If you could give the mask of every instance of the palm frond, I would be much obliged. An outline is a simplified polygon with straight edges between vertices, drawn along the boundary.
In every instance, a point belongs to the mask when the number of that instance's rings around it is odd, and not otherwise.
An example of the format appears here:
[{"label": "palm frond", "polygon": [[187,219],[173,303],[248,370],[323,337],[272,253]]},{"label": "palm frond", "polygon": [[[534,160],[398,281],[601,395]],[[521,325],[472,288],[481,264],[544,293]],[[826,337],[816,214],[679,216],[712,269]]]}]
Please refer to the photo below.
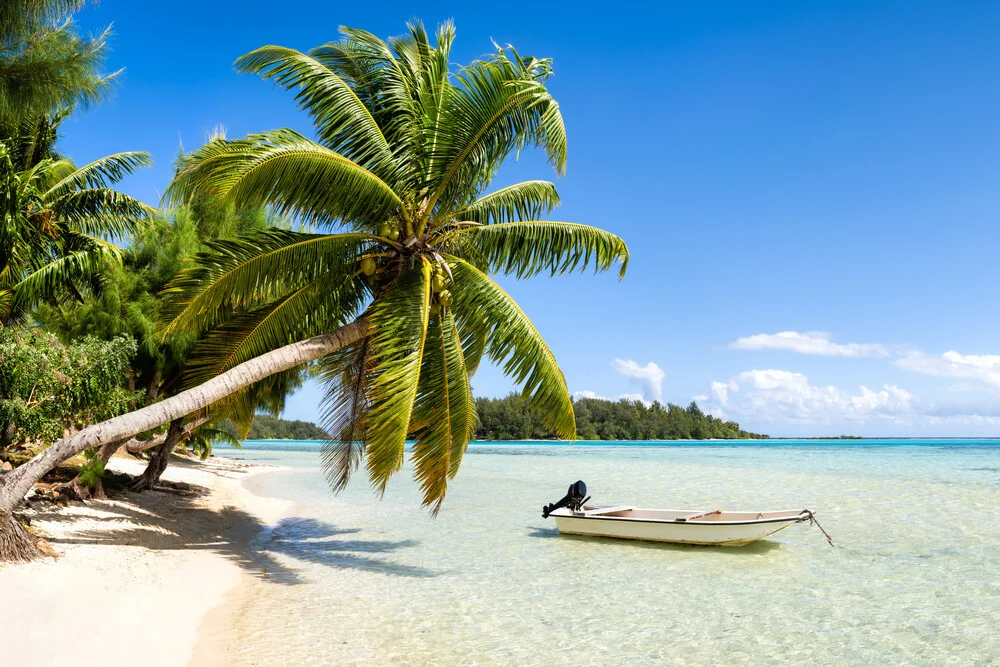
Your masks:
[{"label": "palm frond", "polygon": [[358,313],[370,291],[360,278],[346,280],[340,287],[311,282],[276,301],[261,308],[239,313],[200,338],[187,358],[184,376],[184,389],[198,385],[248,360],[283,346],[333,329],[342,325]]},{"label": "palm frond", "polygon": [[521,278],[530,277],[548,271],[552,276],[585,269],[592,264],[597,272],[611,269],[616,264],[620,264],[619,277],[625,277],[629,256],[627,246],[618,236],[598,228],[574,223],[541,221],[532,221],[465,227],[447,234],[458,253],[472,252],[475,258],[483,261],[490,272],[499,272]]},{"label": "palm frond", "polygon": [[554,184],[547,181],[536,180],[515,184],[484,196],[452,214],[458,220],[478,222],[484,224],[532,220],[537,220],[540,216],[549,212],[561,202]]},{"label": "palm frond", "polygon": [[243,209],[269,206],[282,215],[292,215],[309,224],[362,224],[372,229],[403,203],[391,187],[374,173],[346,157],[291,130],[278,130],[231,141],[214,140],[183,159],[181,170],[168,188],[164,199],[171,203],[182,203],[199,194],[217,196]]},{"label": "palm frond", "polygon": [[54,200],[71,192],[90,188],[105,189],[141,168],[152,165],[152,157],[148,152],[122,152],[101,158],[74,170],[72,163],[64,161],[71,171],[52,185],[42,196],[47,200]]},{"label": "palm frond", "polygon": [[453,287],[455,314],[461,323],[463,313],[477,313],[488,332],[486,352],[514,382],[522,386],[522,395],[530,409],[552,430],[561,438],[575,439],[575,419],[572,402],[567,389],[564,377],[551,351],[528,318],[512,299],[486,275],[471,265],[458,258],[446,256],[455,279]]},{"label": "palm frond", "polygon": [[333,71],[315,58],[292,49],[275,46],[266,46],[248,53],[236,61],[237,70],[244,73],[255,73],[287,89],[296,91],[296,102],[312,117],[320,141],[326,146],[377,173],[386,173],[393,160],[392,152],[380,128],[369,110],[349,85]]},{"label": "palm frond", "polygon": [[327,287],[341,285],[357,271],[357,263],[364,252],[376,246],[377,240],[368,234],[360,233],[326,235],[301,233],[278,229],[267,229],[239,240],[216,242],[210,245],[211,251],[199,256],[196,265],[179,273],[166,289],[168,297],[163,310],[163,318],[169,322],[165,335],[196,326],[201,332],[216,326],[234,309],[251,310],[285,296],[323,277]]},{"label": "palm frond", "polygon": [[185,448],[199,455],[202,461],[212,455],[212,449],[214,444],[218,442],[224,442],[237,449],[242,449],[242,444],[240,440],[227,431],[209,426],[202,426],[197,429],[188,437],[184,443]]},{"label": "palm frond", "polygon": [[276,373],[232,393],[209,406],[208,411],[213,421],[228,419],[236,426],[238,437],[246,438],[257,413],[265,413],[277,418],[284,409],[286,397],[300,387],[307,372],[304,367],[297,367]]},{"label": "palm frond", "polygon": [[477,314],[464,317],[465,322],[469,324],[466,335],[462,337],[463,351],[467,372],[470,378],[476,373],[485,353],[487,341],[487,328],[480,323],[475,323],[479,319]]},{"label": "palm frond", "polygon": [[87,236],[87,247],[69,252],[38,267],[15,285],[13,289],[13,304],[10,310],[24,310],[29,309],[42,301],[56,299],[60,293],[73,289],[74,284],[85,280],[90,276],[99,274],[107,262],[121,263],[120,249],[113,245]]},{"label": "palm frond", "polygon": [[419,381],[421,360],[424,353],[431,291],[431,266],[425,258],[419,258],[417,266],[403,273],[385,293],[377,297],[367,312],[367,318],[370,323],[373,373],[369,394],[370,406],[367,423],[365,459],[370,481],[382,493],[390,476],[401,468],[406,437],[408,432]]},{"label": "palm frond", "polygon": [[347,485],[352,474],[357,470],[364,455],[367,430],[369,403],[368,395],[373,369],[370,342],[367,338],[320,360],[320,378],[325,387],[325,394],[321,409],[321,425],[331,439],[323,444],[321,464],[328,483],[335,492],[342,491]]},{"label": "palm frond", "polygon": [[566,160],[566,135],[559,107],[540,79],[546,76],[547,61],[514,62],[503,51],[489,61],[477,61],[458,74],[459,85],[455,89],[445,123],[441,124],[435,144],[437,153],[442,157],[441,169],[430,175],[435,189],[428,202],[431,208],[440,203],[440,212],[449,211],[462,197],[462,193],[474,190],[491,178],[501,163],[512,151],[519,150],[530,142],[543,149],[558,174],[564,173]]},{"label": "palm frond", "polygon": [[139,221],[151,217],[157,211],[138,200],[109,188],[97,188],[68,192],[49,204],[58,220],[85,234],[107,238],[131,236],[137,232]]},{"label": "palm frond", "polygon": [[[419,114],[412,95],[413,82],[409,81],[386,43],[367,31],[342,26],[340,31],[345,37],[341,40],[318,47],[308,52],[311,56],[351,83],[354,91],[373,115],[395,154],[408,157],[414,138],[412,132]],[[405,167],[408,161],[401,160],[401,166]]]},{"label": "palm frond", "polygon": [[455,474],[475,427],[475,415],[468,375],[463,358],[461,342],[453,316],[450,311],[432,317],[429,324],[417,396],[414,405],[413,422],[421,425],[415,432],[416,443],[412,453],[416,478],[423,490],[423,505],[432,507],[433,515],[438,512],[444,499],[448,480]]}]

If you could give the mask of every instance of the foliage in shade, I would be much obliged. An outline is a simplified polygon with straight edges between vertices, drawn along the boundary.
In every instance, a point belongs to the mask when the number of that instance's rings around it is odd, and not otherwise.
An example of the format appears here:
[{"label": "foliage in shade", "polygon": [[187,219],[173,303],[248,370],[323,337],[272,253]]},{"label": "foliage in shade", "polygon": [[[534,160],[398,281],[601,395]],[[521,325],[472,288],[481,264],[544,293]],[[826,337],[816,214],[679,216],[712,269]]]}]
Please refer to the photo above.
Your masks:
[{"label": "foliage in shade", "polygon": [[78,475],[78,479],[79,483],[86,487],[95,488],[100,483],[105,471],[105,463],[99,459],[99,448],[94,448],[85,452],[86,460],[85,464],[80,467]]},{"label": "foliage in shade", "polygon": [[[68,342],[86,334],[108,339],[123,334],[133,336],[140,347],[134,363],[132,381],[149,403],[174,394],[187,387],[185,378],[213,370],[188,366],[188,358],[196,345],[212,350],[215,360],[224,350],[236,358],[243,347],[242,340],[223,337],[224,331],[214,332],[203,341],[184,331],[163,337],[164,314],[161,294],[166,284],[184,268],[191,267],[193,258],[221,237],[235,237],[253,230],[265,230],[278,221],[262,208],[238,212],[216,200],[201,199],[151,218],[140,225],[130,244],[122,253],[123,265],[111,265],[103,272],[101,283],[90,289],[81,289],[81,298],[71,302],[44,306],[36,312],[37,319]],[[302,373],[282,373],[226,398],[211,408],[211,422],[196,429],[184,442],[186,448],[206,456],[212,441],[222,437],[211,424],[227,416],[241,426],[232,432],[244,436],[257,410],[268,410],[277,415],[283,408],[285,395],[301,383]],[[220,337],[227,344],[219,346]],[[156,436],[156,431],[142,437]]]},{"label": "foliage in shade", "polygon": [[203,425],[195,430],[184,442],[184,447],[204,460],[211,456],[213,445],[219,442],[223,442],[237,449],[242,449],[241,441],[231,432],[224,428],[218,428],[208,425]]},{"label": "foliage in shade", "polygon": [[74,429],[124,413],[136,405],[138,396],[126,389],[128,372],[136,350],[135,342],[129,337],[118,337],[108,341],[87,337],[68,345],[61,344],[54,335],[37,330],[7,327],[0,329],[0,449],[29,444],[46,445],[62,437],[65,429]]},{"label": "foliage in shade", "polygon": [[210,196],[240,208],[268,206],[317,227],[323,233],[267,232],[214,246],[171,284],[171,334],[187,330],[205,339],[191,361],[191,383],[200,382],[244,360],[357,320],[368,326],[368,337],[317,362],[326,389],[325,426],[332,439],[322,460],[332,488],[341,490],[363,461],[372,485],[380,492],[403,463],[406,439],[416,440],[411,456],[425,504],[437,512],[476,425],[476,413],[468,384],[485,355],[521,385],[526,403],[546,427],[568,439],[576,435],[573,405],[555,358],[525,314],[490,277],[498,273],[520,278],[582,270],[625,270],[629,253],[621,238],[585,225],[539,219],[560,202],[554,184],[536,179],[489,192],[490,183],[507,157],[532,145],[543,151],[558,175],[565,171],[567,144],[561,111],[544,84],[552,72],[551,60],[522,56],[509,46],[457,70],[449,61],[455,27],[442,23],[433,39],[419,22],[410,24],[408,33],[384,41],[362,30],[343,28],[343,38],[305,53],[268,45],[239,58],[235,66],[289,90],[314,124],[315,140],[291,130],[277,130],[233,140],[217,138],[185,158],[166,198],[172,204]]}]

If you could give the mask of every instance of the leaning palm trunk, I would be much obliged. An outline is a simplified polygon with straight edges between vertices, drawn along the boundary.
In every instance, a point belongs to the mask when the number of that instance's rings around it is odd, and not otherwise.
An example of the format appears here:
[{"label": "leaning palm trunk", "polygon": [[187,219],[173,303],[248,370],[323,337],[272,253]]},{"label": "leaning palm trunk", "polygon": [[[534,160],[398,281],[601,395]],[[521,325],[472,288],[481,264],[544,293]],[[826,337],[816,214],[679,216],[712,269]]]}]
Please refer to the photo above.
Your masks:
[{"label": "leaning palm trunk", "polygon": [[172,420],[164,441],[156,450],[143,473],[129,488],[133,491],[145,491],[153,489],[168,466],[170,456],[175,448],[182,440],[184,433],[183,417]]},{"label": "leaning palm trunk", "polygon": [[[276,373],[310,362],[361,340],[367,334],[368,323],[360,319],[337,330],[283,347],[243,363],[202,384],[163,401],[89,427],[50,446],[25,464],[0,478],[0,560],[23,560],[24,540],[29,538],[11,516],[11,512],[35,483],[60,463],[89,448],[116,442],[192,413],[220,400],[236,391]],[[11,537],[5,535],[9,530]]]},{"label": "leaning palm trunk", "polygon": [[[126,451],[132,454],[140,453],[163,445],[167,441],[168,434],[163,434],[149,440],[141,440],[133,438],[118,447],[123,447]],[[209,421],[209,417],[201,417],[190,422],[184,426],[181,439],[182,441],[192,434],[192,432]],[[102,462],[106,464],[110,457]]]},{"label": "leaning palm trunk", "polygon": [[[103,445],[98,452],[97,458],[102,468],[108,464],[115,453],[122,449],[134,454],[164,446],[170,433],[168,432],[149,440],[140,440],[134,437],[126,441],[122,440]],[[99,500],[106,499],[102,481],[98,479],[95,485],[90,487],[83,484],[79,473],[72,481],[64,485],[71,490],[71,497],[75,496],[82,500],[94,499]],[[196,429],[209,421],[209,417],[201,417],[186,424],[181,432],[179,442],[183,442]],[[155,484],[159,477],[153,483]]]}]

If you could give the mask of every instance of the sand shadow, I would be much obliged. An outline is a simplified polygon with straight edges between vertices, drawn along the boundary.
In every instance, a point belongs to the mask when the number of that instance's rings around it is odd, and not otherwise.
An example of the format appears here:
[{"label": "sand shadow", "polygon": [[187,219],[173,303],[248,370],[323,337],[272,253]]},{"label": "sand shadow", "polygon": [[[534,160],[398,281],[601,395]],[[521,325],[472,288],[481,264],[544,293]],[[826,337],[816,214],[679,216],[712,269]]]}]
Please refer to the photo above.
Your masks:
[{"label": "sand shadow", "polygon": [[229,506],[219,509],[205,507],[199,499],[210,491],[206,488],[191,484],[191,494],[177,494],[154,490],[141,493],[118,494],[112,501],[89,501],[86,506],[95,511],[84,516],[63,511],[61,507],[50,505],[36,505],[31,515],[32,521],[73,523],[80,520],[113,525],[107,529],[77,530],[71,536],[46,538],[52,545],[106,545],[139,547],[156,551],[187,550],[207,550],[218,554],[235,563],[251,576],[286,584],[300,583],[295,573],[290,571],[276,572],[263,568],[247,547],[250,539],[266,527],[257,517],[237,507]]},{"label": "sand shadow", "polygon": [[765,554],[783,548],[782,543],[764,539],[756,541],[744,546],[735,546],[688,545],[636,540],[631,540],[594,536],[572,535],[561,535],[557,528],[540,528],[536,526],[529,526],[528,537],[545,539],[560,538],[564,540],[579,542],[591,542],[595,544],[657,550],[662,551],[678,551],[682,552],[701,551],[737,556]]},{"label": "sand shadow", "polygon": [[267,554],[280,554],[294,559],[318,564],[337,569],[351,569],[378,572],[393,576],[412,577],[435,577],[442,573],[421,567],[380,559],[377,555],[395,552],[419,545],[418,541],[408,539],[395,541],[383,540],[339,539],[344,535],[355,535],[362,532],[359,528],[339,528],[315,519],[294,517],[282,521],[272,529],[258,547]]},{"label": "sand shadow", "polygon": [[202,500],[210,490],[191,483],[183,493],[154,490],[141,493],[125,492],[108,501],[89,501],[85,516],[50,503],[34,503],[27,513],[33,521],[70,523],[85,520],[94,524],[106,524],[108,528],[75,530],[71,536],[46,538],[54,545],[107,545],[140,547],[156,551],[185,550],[208,550],[229,559],[250,575],[260,579],[287,585],[303,583],[297,571],[269,557],[268,552],[337,569],[356,569],[410,577],[437,576],[434,571],[381,559],[377,556],[417,545],[412,539],[399,541],[342,539],[337,537],[360,533],[359,528],[341,528],[311,519],[289,518],[270,528],[253,515],[238,507],[229,506],[219,509],[206,506]]}]

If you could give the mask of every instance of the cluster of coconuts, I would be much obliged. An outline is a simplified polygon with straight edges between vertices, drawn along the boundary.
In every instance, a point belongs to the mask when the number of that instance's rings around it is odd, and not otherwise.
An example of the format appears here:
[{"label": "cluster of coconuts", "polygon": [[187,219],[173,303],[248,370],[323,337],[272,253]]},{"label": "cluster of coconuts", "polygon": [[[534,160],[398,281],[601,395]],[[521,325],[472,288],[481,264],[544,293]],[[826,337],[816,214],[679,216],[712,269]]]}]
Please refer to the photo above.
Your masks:
[{"label": "cluster of coconuts", "polygon": [[441,310],[451,306],[453,299],[453,294],[445,287],[447,286],[445,272],[440,264],[434,264],[431,282],[432,289],[436,297],[431,306],[431,312],[436,315],[440,314]]},{"label": "cluster of coconuts", "polygon": [[392,241],[398,241],[400,234],[399,229],[386,222],[383,222],[378,226],[377,235],[384,238],[387,238]]},{"label": "cluster of coconuts", "polygon": [[[377,235],[384,238],[394,241],[398,240],[400,233],[398,229],[386,222],[382,222],[377,229]],[[371,277],[376,273],[377,267],[375,260],[369,257],[364,257],[360,263],[360,271],[367,277]]]}]

